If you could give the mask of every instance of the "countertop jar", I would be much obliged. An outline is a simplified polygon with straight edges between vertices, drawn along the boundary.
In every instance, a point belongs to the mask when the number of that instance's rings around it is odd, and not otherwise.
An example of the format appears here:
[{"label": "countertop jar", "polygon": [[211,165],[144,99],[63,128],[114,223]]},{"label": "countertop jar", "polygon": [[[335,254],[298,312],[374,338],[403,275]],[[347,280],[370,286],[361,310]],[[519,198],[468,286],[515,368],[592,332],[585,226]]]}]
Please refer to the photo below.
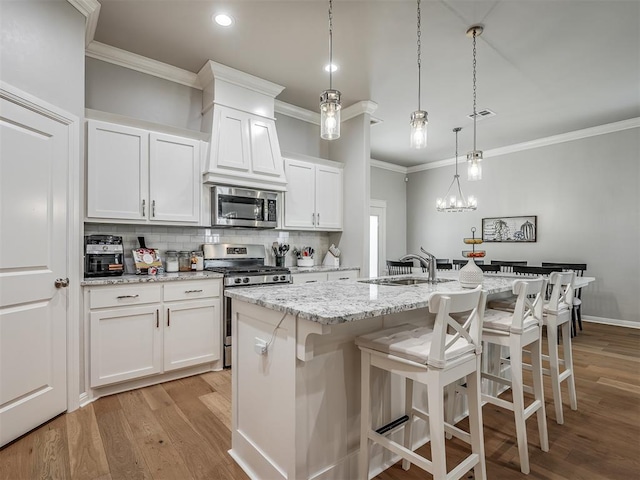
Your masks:
[{"label": "countertop jar", "polygon": [[192,251],[191,254],[191,269],[195,271],[202,271],[204,266],[204,259],[203,252],[201,251]]},{"label": "countertop jar", "polygon": [[178,256],[179,264],[179,271],[182,272],[186,272],[191,271],[191,255],[189,251],[180,251]]},{"label": "countertop jar", "polygon": [[168,250],[166,251],[165,266],[165,271],[168,273],[178,272],[179,268],[178,251]]}]

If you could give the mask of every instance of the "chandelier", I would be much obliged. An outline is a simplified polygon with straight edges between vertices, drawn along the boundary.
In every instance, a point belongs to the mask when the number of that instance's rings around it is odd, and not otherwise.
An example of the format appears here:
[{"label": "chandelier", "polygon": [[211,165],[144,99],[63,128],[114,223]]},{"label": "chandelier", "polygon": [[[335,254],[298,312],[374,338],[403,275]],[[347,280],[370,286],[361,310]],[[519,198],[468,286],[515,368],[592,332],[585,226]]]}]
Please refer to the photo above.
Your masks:
[{"label": "chandelier", "polygon": [[322,92],[320,99],[321,125],[321,139],[332,140],[340,138],[340,115],[341,105],[340,100],[341,94],[339,91],[332,88],[332,74],[333,70],[332,51],[332,35],[333,31],[332,16],[332,0],[329,0],[329,11],[328,15],[329,21],[330,58],[329,65],[329,89]]},{"label": "chandelier", "polygon": [[476,100],[476,38],[483,33],[483,26],[476,25],[469,28],[466,33],[469,36],[473,38],[473,123],[473,150],[467,154],[467,179],[470,181],[481,180],[482,176],[482,167],[481,162],[483,158],[483,152],[476,147],[476,125],[477,121]]},{"label": "chandelier", "polygon": [[411,132],[410,133],[410,147],[418,149],[425,148],[427,145],[427,125],[428,123],[427,112],[420,109],[421,91],[421,19],[420,0],[417,0],[417,55],[418,77],[418,109],[411,114],[410,119]]},{"label": "chandelier", "polygon": [[453,212],[451,213],[473,211],[477,209],[477,201],[474,196],[469,196],[467,200],[462,192],[459,180],[458,167],[458,134],[462,127],[457,127],[452,130],[456,136],[455,165],[455,175],[444,197],[437,199],[436,204],[437,211],[442,212]]}]

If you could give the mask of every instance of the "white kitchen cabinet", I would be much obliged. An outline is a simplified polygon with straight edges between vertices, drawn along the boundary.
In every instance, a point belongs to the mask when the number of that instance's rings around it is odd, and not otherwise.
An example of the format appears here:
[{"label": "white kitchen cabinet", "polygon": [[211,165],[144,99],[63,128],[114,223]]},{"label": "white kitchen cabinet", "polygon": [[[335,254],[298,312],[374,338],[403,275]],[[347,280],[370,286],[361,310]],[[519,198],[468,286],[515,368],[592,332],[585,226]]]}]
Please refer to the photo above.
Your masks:
[{"label": "white kitchen cabinet", "polygon": [[248,187],[265,188],[269,190],[284,190],[286,183],[279,144],[273,119],[262,117],[246,112],[217,104],[214,109],[210,159],[206,177],[206,181],[210,182],[244,186]]},{"label": "white kitchen cabinet", "polygon": [[200,175],[201,171],[200,144],[198,140],[153,132],[147,130],[93,120],[88,120],[87,179],[87,218],[94,219],[132,220],[136,223],[154,223],[163,224],[167,222],[189,224],[197,224],[200,219],[201,186]]},{"label": "white kitchen cabinet", "polygon": [[292,284],[317,283],[336,280],[350,280],[357,279],[358,277],[359,270],[347,270],[323,272],[296,273],[292,274]]},{"label": "white kitchen cabinet", "polygon": [[221,359],[221,301],[222,283],[219,279],[154,283],[150,284],[130,284],[103,286],[90,286],[85,288],[85,302],[90,332],[90,386],[94,388],[160,374],[188,367],[214,362]]},{"label": "white kitchen cabinet", "polygon": [[286,158],[285,163],[285,169],[288,181],[287,190],[284,195],[285,200],[284,217],[284,227],[305,230],[321,230],[325,231],[342,230],[343,224],[343,169],[333,162],[336,166],[323,163],[318,164],[302,160]]}]

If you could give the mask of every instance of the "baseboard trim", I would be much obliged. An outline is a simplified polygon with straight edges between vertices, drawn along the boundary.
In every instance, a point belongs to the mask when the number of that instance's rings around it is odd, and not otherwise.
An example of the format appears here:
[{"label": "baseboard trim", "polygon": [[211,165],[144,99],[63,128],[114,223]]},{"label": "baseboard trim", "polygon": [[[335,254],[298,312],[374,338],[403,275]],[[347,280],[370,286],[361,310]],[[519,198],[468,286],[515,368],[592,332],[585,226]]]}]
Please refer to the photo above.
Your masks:
[{"label": "baseboard trim", "polygon": [[587,322],[617,326],[625,327],[629,328],[640,329],[640,322],[631,321],[619,319],[614,319],[601,317],[589,316],[582,316],[582,320]]}]

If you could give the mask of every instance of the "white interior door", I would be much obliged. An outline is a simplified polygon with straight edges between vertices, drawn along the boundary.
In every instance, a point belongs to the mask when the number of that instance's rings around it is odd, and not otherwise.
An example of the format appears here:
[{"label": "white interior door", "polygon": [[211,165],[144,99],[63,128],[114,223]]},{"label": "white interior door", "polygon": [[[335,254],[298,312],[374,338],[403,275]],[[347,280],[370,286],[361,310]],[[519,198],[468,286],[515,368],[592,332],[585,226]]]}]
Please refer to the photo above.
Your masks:
[{"label": "white interior door", "polygon": [[386,275],[386,200],[370,200],[370,245],[369,276],[373,277]]},{"label": "white interior door", "polygon": [[55,287],[56,279],[67,279],[68,208],[69,126],[12,101],[3,93],[0,97],[0,419],[0,447],[65,410],[67,406],[66,356],[68,289]]}]

